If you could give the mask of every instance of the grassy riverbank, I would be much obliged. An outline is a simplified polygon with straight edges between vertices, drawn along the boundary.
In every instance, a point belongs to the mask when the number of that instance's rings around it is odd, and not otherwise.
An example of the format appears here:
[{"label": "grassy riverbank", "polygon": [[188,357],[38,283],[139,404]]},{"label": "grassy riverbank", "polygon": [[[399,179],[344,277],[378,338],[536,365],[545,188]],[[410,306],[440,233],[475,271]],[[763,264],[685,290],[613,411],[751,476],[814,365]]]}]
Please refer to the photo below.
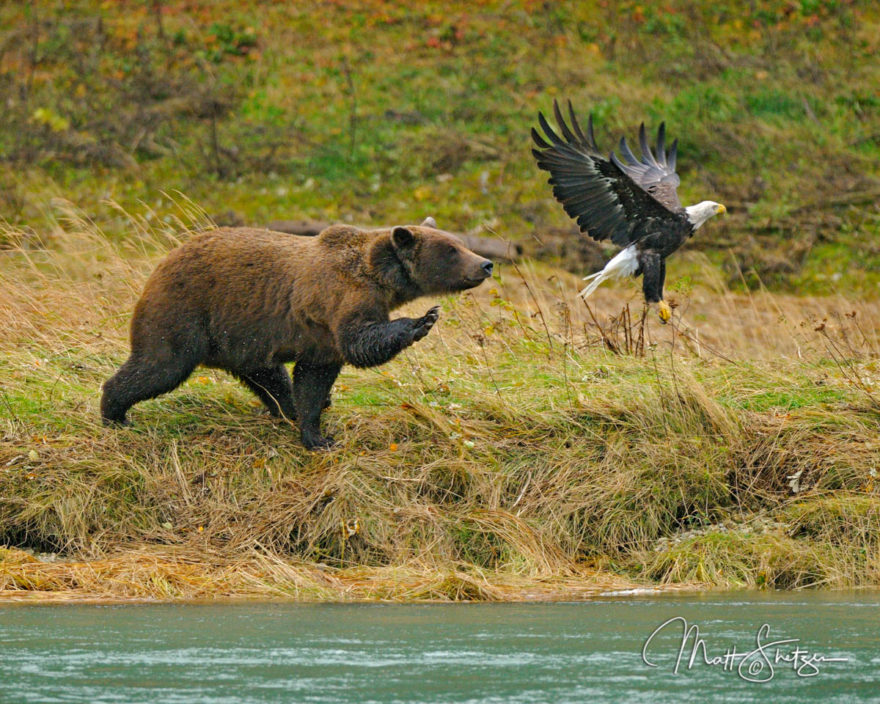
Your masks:
[{"label": "grassy riverbank", "polygon": [[[53,226],[37,234],[9,227],[2,235],[17,247],[0,253],[0,544],[52,554],[50,563],[11,549],[0,553],[0,593],[115,597],[295,596],[303,598],[495,599],[569,595],[636,585],[783,587],[877,585],[880,580],[880,441],[879,302],[729,292],[700,254],[683,255],[682,266],[700,273],[677,292],[674,325],[661,327],[652,313],[642,327],[638,289],[631,285],[599,292],[592,310],[575,305],[576,277],[544,265],[503,266],[494,280],[463,296],[444,299],[441,321],[427,338],[380,370],[344,370],[324,420],[340,447],[323,455],[305,452],[293,429],[264,415],[249,393],[224,373],[201,369],[177,392],[134,408],[132,429],[104,429],[98,419],[99,386],[127,356],[126,326],[133,303],[154,263],[187,227],[205,224],[196,207],[183,203],[179,221],[157,227],[128,214],[128,239],[109,237],[70,206],[55,203]],[[620,317],[622,303],[630,302],[629,326]]]},{"label": "grassy riverbank", "polygon": [[[301,598],[495,599],[569,596],[632,586],[839,587],[880,584],[880,338],[880,169],[880,13],[868,0],[603,2],[385,2],[272,3],[180,0],[35,2],[0,4],[0,427],[0,595],[27,598],[188,598],[286,595]],[[106,430],[97,420],[100,385],[126,357],[128,316],[150,269],[188,230],[209,224],[204,212],[221,224],[254,224],[293,217],[383,225],[436,217],[441,227],[515,240],[543,261],[500,267],[494,280],[465,295],[442,300],[442,319],[428,337],[385,368],[343,372],[324,420],[341,445],[327,455],[305,453],[294,429],[270,420],[238,384],[222,373],[200,369],[180,391],[134,408],[132,429]],[[671,326],[643,319],[638,287],[602,288],[586,309],[575,297],[581,272],[610,252],[559,243],[579,242],[529,153],[528,129],[557,96],[595,113],[601,145],[663,119],[680,144],[681,199],[723,201],[729,209],[669,260],[669,294],[679,304]]]}]

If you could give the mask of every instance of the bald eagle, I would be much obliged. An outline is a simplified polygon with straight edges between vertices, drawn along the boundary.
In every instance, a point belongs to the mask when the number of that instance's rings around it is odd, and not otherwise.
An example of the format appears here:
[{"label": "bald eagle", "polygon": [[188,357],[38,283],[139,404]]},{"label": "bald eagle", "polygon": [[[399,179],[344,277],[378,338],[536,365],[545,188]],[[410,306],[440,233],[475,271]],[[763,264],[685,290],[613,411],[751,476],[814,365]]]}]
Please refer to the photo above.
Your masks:
[{"label": "bald eagle", "polygon": [[677,139],[667,151],[665,144],[665,123],[661,123],[657,135],[656,154],[650,150],[643,123],[639,133],[641,160],[635,157],[625,139],[621,138],[619,145],[622,161],[613,151],[606,157],[599,150],[594,137],[592,113],[589,117],[586,134],[582,131],[569,100],[570,127],[562,116],[558,103],[554,100],[554,112],[562,137],[555,132],[541,112],[537,118],[544,135],[532,128],[531,134],[537,148],[532,150],[540,168],[549,172],[554,195],[569,216],[576,220],[581,231],[598,241],[607,240],[623,248],[602,270],[584,278],[591,282],[578,294],[586,299],[605,279],[643,275],[643,291],[647,304],[657,303],[660,320],[667,323],[671,315],[670,307],[663,299],[666,257],[679,248],[704,223],[714,215],[726,212],[725,206],[713,201],[705,201],[686,207],[681,205],[676,192],[680,179],[676,173]]}]

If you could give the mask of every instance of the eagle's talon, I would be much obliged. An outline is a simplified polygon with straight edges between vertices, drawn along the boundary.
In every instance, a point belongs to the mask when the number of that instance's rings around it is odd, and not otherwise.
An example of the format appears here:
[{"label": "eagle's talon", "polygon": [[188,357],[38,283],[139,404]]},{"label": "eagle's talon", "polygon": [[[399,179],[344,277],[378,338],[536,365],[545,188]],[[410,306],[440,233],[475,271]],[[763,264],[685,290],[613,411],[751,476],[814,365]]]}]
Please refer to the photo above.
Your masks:
[{"label": "eagle's talon", "polygon": [[670,320],[671,316],[671,309],[668,303],[664,301],[660,301],[658,304],[658,314],[660,319],[663,324],[666,324]]}]

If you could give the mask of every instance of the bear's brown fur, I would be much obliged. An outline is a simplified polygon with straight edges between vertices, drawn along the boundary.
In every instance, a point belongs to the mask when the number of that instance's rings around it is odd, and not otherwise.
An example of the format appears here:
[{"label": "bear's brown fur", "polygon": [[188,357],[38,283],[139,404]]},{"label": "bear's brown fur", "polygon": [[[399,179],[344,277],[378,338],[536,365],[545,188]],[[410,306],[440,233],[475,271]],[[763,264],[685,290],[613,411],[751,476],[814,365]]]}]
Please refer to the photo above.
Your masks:
[{"label": "bear's brown fur", "polygon": [[[310,449],[329,446],[333,440],[320,435],[319,417],[343,363],[364,367],[381,365],[427,334],[439,316],[436,306],[419,318],[388,319],[390,311],[420,296],[458,291],[476,286],[491,274],[492,263],[466,249],[458,239],[437,229],[431,218],[420,225],[368,231],[345,226],[331,226],[316,237],[299,237],[255,228],[219,229],[198,235],[171,252],[156,268],[136,306],[131,324],[131,356],[105,385],[100,409],[106,423],[126,423],[126,413],[133,404],[177,388],[199,364],[225,369],[240,378],[274,414],[299,419],[302,441]],[[283,364],[295,361],[293,382]]]}]

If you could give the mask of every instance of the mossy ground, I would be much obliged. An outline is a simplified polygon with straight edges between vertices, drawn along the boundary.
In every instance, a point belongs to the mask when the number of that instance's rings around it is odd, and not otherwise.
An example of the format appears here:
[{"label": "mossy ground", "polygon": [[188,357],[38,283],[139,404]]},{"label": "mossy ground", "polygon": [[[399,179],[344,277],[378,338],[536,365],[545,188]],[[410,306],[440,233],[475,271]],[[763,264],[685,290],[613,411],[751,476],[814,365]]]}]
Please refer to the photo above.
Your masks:
[{"label": "mossy ground", "polygon": [[[0,205],[4,220],[44,232],[53,215],[46,205],[53,196],[73,200],[108,233],[124,237],[125,217],[100,206],[108,198],[158,221],[174,215],[174,200],[162,194],[186,193],[219,221],[261,224],[280,219],[309,217],[377,225],[412,221],[430,214],[449,230],[489,229],[501,237],[523,242],[571,224],[532,162],[529,133],[539,110],[549,112],[554,98],[570,98],[581,113],[595,112],[601,144],[609,150],[621,133],[632,136],[643,119],[654,129],[662,119],[680,143],[681,199],[687,203],[709,198],[727,204],[729,217],[715,220],[690,244],[729,286],[824,295],[832,291],[876,296],[880,282],[878,194],[880,13],[869,0],[724,2],[516,2],[402,3],[374,0],[320,4],[161,0],[102,3],[92,0],[5,3],[0,10],[0,86],[6,101],[0,132]],[[692,273],[678,260],[673,280]]]}]

